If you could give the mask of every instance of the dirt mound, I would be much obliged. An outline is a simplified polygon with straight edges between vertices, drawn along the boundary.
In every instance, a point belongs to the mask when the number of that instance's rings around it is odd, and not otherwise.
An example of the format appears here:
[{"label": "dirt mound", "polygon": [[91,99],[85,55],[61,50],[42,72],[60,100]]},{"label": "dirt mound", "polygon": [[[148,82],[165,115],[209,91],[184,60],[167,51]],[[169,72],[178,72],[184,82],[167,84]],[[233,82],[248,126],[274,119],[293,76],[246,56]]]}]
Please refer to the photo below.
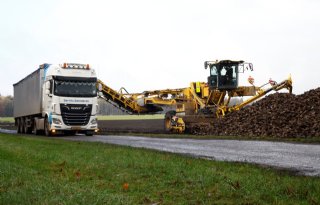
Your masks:
[{"label": "dirt mound", "polygon": [[214,135],[255,136],[295,137],[303,137],[320,136],[320,88],[308,91],[301,95],[296,95],[285,93],[278,93],[272,94],[257,102],[237,112],[231,113],[221,119],[214,119],[209,126],[205,124],[201,124],[193,125],[191,129],[191,133],[205,135],[209,134]]}]

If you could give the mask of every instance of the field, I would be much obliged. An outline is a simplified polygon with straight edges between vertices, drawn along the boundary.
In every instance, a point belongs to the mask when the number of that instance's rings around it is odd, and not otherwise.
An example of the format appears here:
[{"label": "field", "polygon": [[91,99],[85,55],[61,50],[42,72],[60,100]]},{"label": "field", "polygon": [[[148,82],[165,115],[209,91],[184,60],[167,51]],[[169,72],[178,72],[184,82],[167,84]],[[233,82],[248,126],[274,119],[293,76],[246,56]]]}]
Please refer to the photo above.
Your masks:
[{"label": "field", "polygon": [[98,120],[141,120],[158,119],[164,119],[164,115],[162,114],[155,114],[153,115],[110,115],[98,116]]},{"label": "field", "polygon": [[25,137],[19,137],[15,135],[0,134],[0,204],[320,204],[320,179],[300,176],[295,176],[288,172],[258,167],[253,165],[238,163],[217,162],[146,150],[109,145],[98,143],[72,142],[47,138]]},{"label": "field", "polygon": [[14,118],[12,117],[0,117],[0,122],[3,123],[3,122],[6,123],[13,123],[14,122]]}]

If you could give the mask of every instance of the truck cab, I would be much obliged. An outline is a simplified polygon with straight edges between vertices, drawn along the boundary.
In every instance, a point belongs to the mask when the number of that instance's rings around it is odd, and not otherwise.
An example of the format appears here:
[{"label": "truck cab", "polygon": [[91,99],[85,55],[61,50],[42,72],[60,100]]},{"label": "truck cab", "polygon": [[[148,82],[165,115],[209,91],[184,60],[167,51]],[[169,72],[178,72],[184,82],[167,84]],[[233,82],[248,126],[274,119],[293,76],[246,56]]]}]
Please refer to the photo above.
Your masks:
[{"label": "truck cab", "polygon": [[97,121],[96,117],[97,111],[97,91],[96,87],[97,79],[95,71],[87,64],[65,63],[61,65],[56,65],[44,64],[39,67],[44,69],[43,97],[42,110],[42,116],[44,120],[45,133],[48,135],[61,132],[68,132],[72,133],[77,132],[81,132],[90,135],[97,131]]}]

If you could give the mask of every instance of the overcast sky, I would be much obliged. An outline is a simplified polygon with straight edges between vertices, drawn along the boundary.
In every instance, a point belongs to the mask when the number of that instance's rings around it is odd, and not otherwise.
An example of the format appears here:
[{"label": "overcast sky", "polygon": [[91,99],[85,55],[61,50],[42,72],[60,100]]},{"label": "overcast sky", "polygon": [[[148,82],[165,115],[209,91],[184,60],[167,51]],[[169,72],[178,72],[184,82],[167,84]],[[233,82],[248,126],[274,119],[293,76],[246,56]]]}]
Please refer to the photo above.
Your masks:
[{"label": "overcast sky", "polygon": [[132,92],[140,92],[146,90],[187,87],[191,81],[206,81],[209,71],[204,69],[203,64],[204,60],[228,59],[243,60],[253,63],[255,71],[251,74],[255,79],[256,85],[262,84],[271,78],[277,81],[283,80],[291,74],[294,82],[294,93],[299,94],[310,89],[320,87],[320,70],[318,64],[320,57],[320,1],[316,0],[242,0],[227,0],[223,1],[207,0],[120,0],[114,1],[90,0],[38,0],[0,0],[0,95],[13,95],[12,85],[35,70],[43,63],[61,63],[65,62],[88,63],[97,70],[98,78],[117,91],[121,86]]}]

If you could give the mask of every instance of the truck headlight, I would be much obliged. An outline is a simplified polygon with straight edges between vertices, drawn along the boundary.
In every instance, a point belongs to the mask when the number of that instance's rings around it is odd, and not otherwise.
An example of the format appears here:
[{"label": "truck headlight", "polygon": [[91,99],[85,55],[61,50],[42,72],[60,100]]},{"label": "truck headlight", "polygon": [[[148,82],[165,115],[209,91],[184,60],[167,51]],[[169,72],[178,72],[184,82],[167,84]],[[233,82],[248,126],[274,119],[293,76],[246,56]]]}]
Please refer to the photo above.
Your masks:
[{"label": "truck headlight", "polygon": [[94,119],[92,119],[90,123],[93,124],[97,124],[97,121],[95,117]]},{"label": "truck headlight", "polygon": [[53,125],[54,124],[62,125],[62,124],[61,120],[60,120],[56,118],[52,118]]}]

